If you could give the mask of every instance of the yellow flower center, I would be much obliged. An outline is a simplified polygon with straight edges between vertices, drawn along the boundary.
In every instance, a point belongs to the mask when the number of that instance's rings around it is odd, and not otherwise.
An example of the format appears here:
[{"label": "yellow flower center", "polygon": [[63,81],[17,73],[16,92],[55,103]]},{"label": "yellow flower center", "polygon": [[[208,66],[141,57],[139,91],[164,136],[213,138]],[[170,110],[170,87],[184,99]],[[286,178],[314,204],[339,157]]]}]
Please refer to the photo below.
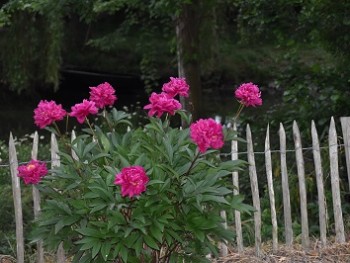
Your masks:
[{"label": "yellow flower center", "polygon": [[31,170],[35,169],[35,165],[31,164],[30,163],[27,167],[28,172],[29,171],[33,171]]}]

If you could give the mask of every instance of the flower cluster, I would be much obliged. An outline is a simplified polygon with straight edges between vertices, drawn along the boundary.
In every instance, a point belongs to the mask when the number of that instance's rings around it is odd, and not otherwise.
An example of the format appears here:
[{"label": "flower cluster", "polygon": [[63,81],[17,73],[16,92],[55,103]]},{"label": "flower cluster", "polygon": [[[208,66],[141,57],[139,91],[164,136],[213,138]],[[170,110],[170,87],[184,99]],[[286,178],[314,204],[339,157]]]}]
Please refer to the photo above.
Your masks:
[{"label": "flower cluster", "polygon": [[143,167],[139,166],[129,166],[131,167],[126,167],[122,169],[120,173],[116,175],[114,183],[121,186],[121,193],[123,197],[127,196],[131,197],[130,198],[134,196],[139,195],[146,190],[146,184],[148,183],[149,179]]},{"label": "flower cluster", "polygon": [[100,84],[96,87],[90,87],[91,91],[90,92],[90,101],[94,102],[97,108],[103,108],[106,106],[112,106],[117,99],[114,88],[107,82]]},{"label": "flower cluster", "polygon": [[[101,84],[96,87],[90,87],[90,96],[89,100],[84,99],[82,103],[78,103],[71,107],[71,111],[68,115],[72,117],[76,117],[77,121],[81,124],[85,121],[86,117],[90,114],[97,114],[99,108],[103,108],[107,106],[113,105],[117,98],[115,94],[115,89],[108,83],[106,82]],[[68,113],[63,109],[61,104],[57,105],[56,102],[43,100],[44,101],[40,101],[37,107],[34,111],[34,119],[35,123],[38,127],[42,129],[56,121],[62,120]]]},{"label": "flower cluster", "polygon": [[156,94],[154,91],[149,98],[150,104],[147,105],[143,108],[149,110],[148,114],[150,117],[156,114],[159,119],[161,117],[164,112],[171,114],[169,115],[174,115],[177,110],[181,109],[181,106],[180,102],[175,99],[174,99],[165,93]]},{"label": "flower cluster", "polygon": [[190,129],[190,136],[192,140],[196,143],[201,153],[204,153],[207,149],[211,147],[215,149],[219,149],[223,147],[224,143],[222,128],[221,124],[217,123],[211,118],[207,119],[200,119],[195,123],[191,124]]},{"label": "flower cluster", "polygon": [[18,176],[23,178],[25,184],[37,184],[40,182],[41,178],[47,175],[48,171],[45,163],[40,161],[35,160],[31,160],[28,164],[19,166],[18,169]]},{"label": "flower cluster", "polygon": [[169,82],[164,84],[162,88],[162,91],[168,94],[169,96],[174,97],[177,95],[185,97],[188,97],[189,95],[189,86],[184,78],[178,78],[170,77],[170,81]]},{"label": "flower cluster", "polygon": [[162,113],[167,113],[173,116],[177,110],[181,109],[181,105],[179,101],[173,98],[178,95],[180,96],[188,97],[189,86],[186,82],[184,78],[175,78],[171,77],[169,82],[164,84],[162,88],[162,92],[159,94],[153,92],[149,100],[150,104],[146,105],[143,109],[149,110],[148,114],[151,118],[151,116],[155,115],[159,118],[164,114]]},{"label": "flower cluster", "polygon": [[254,106],[253,107],[262,105],[261,93],[257,85],[254,84],[250,82],[251,83],[245,83],[241,85],[236,89],[235,94],[236,98],[240,101],[240,103],[247,107],[252,106]]},{"label": "flower cluster", "polygon": [[81,124],[84,123],[86,117],[90,114],[97,114],[98,110],[98,109],[96,106],[95,102],[84,99],[82,103],[79,103],[71,107],[71,112],[69,115],[73,117],[76,117],[78,122]]},{"label": "flower cluster", "polygon": [[42,129],[56,121],[62,120],[66,115],[67,114],[65,110],[63,109],[61,104],[57,105],[54,101],[51,101],[41,100],[38,105],[38,106],[34,111],[34,123]]}]

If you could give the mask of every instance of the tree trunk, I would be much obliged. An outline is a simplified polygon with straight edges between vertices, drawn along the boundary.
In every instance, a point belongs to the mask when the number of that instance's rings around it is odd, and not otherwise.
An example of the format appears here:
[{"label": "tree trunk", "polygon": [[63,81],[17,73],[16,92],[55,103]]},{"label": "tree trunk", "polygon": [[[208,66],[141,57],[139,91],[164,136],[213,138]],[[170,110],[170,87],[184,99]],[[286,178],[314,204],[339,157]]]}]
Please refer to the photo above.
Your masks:
[{"label": "tree trunk", "polygon": [[194,121],[203,116],[203,114],[201,80],[200,61],[199,62],[200,53],[199,49],[200,33],[200,0],[193,0],[191,4],[183,4],[181,11],[177,19],[176,28],[178,48],[178,55],[179,77],[185,77],[190,87],[190,100],[188,101],[182,102],[184,108],[192,113]]}]

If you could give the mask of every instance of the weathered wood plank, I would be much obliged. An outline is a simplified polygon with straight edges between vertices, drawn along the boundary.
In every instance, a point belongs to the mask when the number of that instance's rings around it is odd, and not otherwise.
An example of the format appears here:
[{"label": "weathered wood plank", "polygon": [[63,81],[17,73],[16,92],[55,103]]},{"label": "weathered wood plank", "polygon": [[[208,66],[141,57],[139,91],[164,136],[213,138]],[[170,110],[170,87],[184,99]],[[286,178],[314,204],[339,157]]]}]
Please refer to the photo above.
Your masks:
[{"label": "weathered wood plank", "polygon": [[[38,189],[33,184],[32,190],[33,202],[34,218],[37,219],[39,215],[41,210],[40,201],[40,194]],[[32,151],[31,153],[31,157],[33,160],[37,160],[38,154],[38,150],[39,138],[37,130],[34,134]],[[37,257],[37,263],[44,263],[44,254],[43,245],[42,241],[38,241],[37,244],[37,253],[36,251]]]},{"label": "weathered wood plank", "polygon": [[311,126],[312,143],[314,163],[318,195],[319,218],[320,236],[320,240],[323,247],[326,246],[327,241],[326,236],[326,225],[327,221],[326,202],[324,191],[324,185],[322,165],[321,159],[320,148],[319,142],[318,135],[314,121],[312,121]]},{"label": "weathered wood plank", "polygon": [[335,230],[336,234],[335,241],[338,243],[344,243],[345,241],[344,225],[343,220],[341,203],[340,192],[339,180],[338,159],[338,152],[337,135],[335,127],[334,119],[332,116],[329,131],[329,147],[330,165],[331,181],[332,195],[334,215],[335,226]]},{"label": "weathered wood plank", "polygon": [[[60,158],[58,154],[59,150],[57,141],[56,137],[54,133],[52,133],[51,136],[51,164],[52,168],[60,166]],[[65,253],[63,247],[63,242],[61,242],[57,250],[56,255],[56,262],[59,263],[64,263],[66,258],[65,257]]]},{"label": "weathered wood plank", "polygon": [[[79,159],[75,151],[73,149],[71,150],[72,158],[75,160],[79,160]],[[76,134],[74,130],[72,130],[71,137],[71,142],[73,142],[76,138]]]},{"label": "weathered wood plank", "polygon": [[[228,247],[226,242],[220,242],[220,256],[225,257],[228,255]],[[227,223],[227,217],[225,209],[224,211],[223,209],[220,213],[221,218],[222,216],[223,221],[223,225],[226,230],[228,226]]]},{"label": "weathered wood plank", "polygon": [[272,169],[272,162],[270,146],[269,131],[269,126],[268,124],[267,129],[265,143],[265,162],[266,172],[268,184],[268,189],[270,202],[272,229],[273,250],[275,253],[278,249],[278,233],[277,218],[275,204],[275,198],[273,182]]},{"label": "weathered wood plank", "polygon": [[250,128],[248,123],[246,130],[247,147],[249,168],[249,173],[251,185],[252,194],[253,202],[253,206],[255,210],[254,212],[255,244],[256,254],[259,258],[262,255],[261,250],[261,211],[260,200],[259,196],[258,183],[256,169],[254,153],[253,147],[253,143]]},{"label": "weathered wood plank", "polygon": [[58,145],[56,137],[54,133],[51,133],[51,166],[52,168],[60,166],[60,162],[59,151]]},{"label": "weathered wood plank", "polygon": [[293,233],[292,224],[291,211],[290,198],[289,183],[287,170],[286,153],[286,137],[284,128],[281,122],[280,124],[279,134],[280,140],[280,149],[281,171],[282,184],[283,198],[284,217],[285,233],[285,241],[287,246],[292,247],[293,239]]},{"label": "weathered wood plank", "polygon": [[300,131],[296,121],[293,121],[293,135],[295,148],[296,160],[298,178],[299,186],[300,206],[301,216],[302,238],[302,245],[304,249],[309,249],[310,242],[309,237],[308,215],[307,210],[307,198],[306,189],[305,174],[304,161],[302,149],[302,145]]},{"label": "weathered wood plank", "polygon": [[[240,211],[236,210],[234,211],[235,217],[235,222],[237,245],[237,249],[239,253],[243,252],[244,247],[243,246],[243,239],[242,230],[241,215]],[[237,171],[233,171],[235,172],[232,172],[232,179],[234,188],[233,193],[235,195],[239,195],[239,175]],[[233,160],[237,160],[238,158],[238,144],[237,140],[232,140],[231,145],[231,159]],[[237,127],[235,121],[233,125],[233,129],[236,133]]]},{"label": "weathered wood plank", "polygon": [[342,130],[344,144],[346,161],[347,170],[349,187],[349,193],[350,191],[350,117],[342,117],[340,118],[341,122]]},{"label": "weathered wood plank", "polygon": [[24,263],[24,247],[23,226],[23,215],[22,211],[21,192],[20,180],[19,180],[17,168],[18,168],[18,163],[17,154],[13,137],[11,132],[10,134],[9,145],[9,157],[10,169],[12,181],[12,187],[14,202],[15,215],[16,233],[16,243],[17,263]]}]

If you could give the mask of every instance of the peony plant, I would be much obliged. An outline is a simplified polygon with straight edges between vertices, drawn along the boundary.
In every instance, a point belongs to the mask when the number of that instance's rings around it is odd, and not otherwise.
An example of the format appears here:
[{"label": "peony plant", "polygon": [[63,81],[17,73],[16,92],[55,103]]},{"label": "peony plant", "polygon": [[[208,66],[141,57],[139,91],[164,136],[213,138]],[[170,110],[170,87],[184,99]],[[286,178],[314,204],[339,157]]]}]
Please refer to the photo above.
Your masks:
[{"label": "peony plant", "polygon": [[[129,119],[129,114],[111,107],[117,99],[114,88],[107,82],[91,88],[90,98],[71,107],[71,112],[67,112],[54,102],[41,101],[34,111],[34,119],[39,128],[48,128],[52,125],[57,129],[56,121],[60,121],[66,116],[75,117],[83,127],[81,133],[71,142],[65,134],[60,138],[65,146],[60,152],[61,164],[48,172],[44,162],[33,160],[28,164],[18,168],[19,175],[27,183],[35,184],[44,196],[41,214],[36,223],[33,233],[33,241],[42,240],[48,249],[54,250],[63,242],[64,249],[73,262],[205,262],[207,253],[218,254],[218,242],[223,241],[233,242],[234,230],[225,228],[219,211],[225,210],[229,212],[235,209],[242,211],[251,211],[251,207],[242,203],[242,196],[234,196],[230,178],[232,172],[245,167],[244,161],[222,160],[219,153],[225,142],[236,138],[234,133],[212,119],[201,119],[194,123],[190,123],[191,116],[181,109],[177,96],[188,97],[189,87],[184,78],[170,78],[169,82],[163,85],[161,94],[152,93],[149,104],[143,108],[148,111],[149,122],[141,127],[133,126]],[[250,95],[238,95],[241,105],[246,106],[254,104],[259,105],[260,93],[255,92]],[[177,114],[188,124],[189,128],[172,127],[170,119]],[[95,124],[88,121],[91,114],[98,118]]]}]

